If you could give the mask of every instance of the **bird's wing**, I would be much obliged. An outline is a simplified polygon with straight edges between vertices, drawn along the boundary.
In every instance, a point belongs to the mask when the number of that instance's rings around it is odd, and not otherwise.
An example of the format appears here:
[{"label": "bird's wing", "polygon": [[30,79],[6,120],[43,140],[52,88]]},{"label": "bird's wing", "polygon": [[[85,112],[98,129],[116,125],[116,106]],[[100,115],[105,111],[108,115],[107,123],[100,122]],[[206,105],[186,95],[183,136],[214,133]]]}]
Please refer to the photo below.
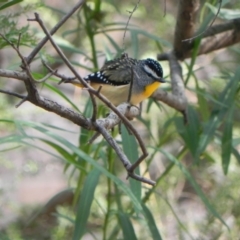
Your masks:
[{"label": "bird's wing", "polygon": [[98,72],[94,73],[91,74],[86,77],[85,76],[85,80],[92,82],[90,83],[108,84],[112,85],[117,86],[125,85],[130,83],[132,79],[132,67],[133,67],[137,64],[137,60],[130,58],[119,58],[106,62],[104,65]]}]

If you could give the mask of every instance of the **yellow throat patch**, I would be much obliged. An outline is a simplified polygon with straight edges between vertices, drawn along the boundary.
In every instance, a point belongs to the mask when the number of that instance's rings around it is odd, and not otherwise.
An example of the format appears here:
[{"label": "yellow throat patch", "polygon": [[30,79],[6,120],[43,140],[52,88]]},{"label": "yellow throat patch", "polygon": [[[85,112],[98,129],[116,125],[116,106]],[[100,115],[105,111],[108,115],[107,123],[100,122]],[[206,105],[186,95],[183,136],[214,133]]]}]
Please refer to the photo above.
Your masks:
[{"label": "yellow throat patch", "polygon": [[160,82],[155,82],[145,87],[144,95],[148,98],[150,96],[151,96],[154,91],[160,86]]}]

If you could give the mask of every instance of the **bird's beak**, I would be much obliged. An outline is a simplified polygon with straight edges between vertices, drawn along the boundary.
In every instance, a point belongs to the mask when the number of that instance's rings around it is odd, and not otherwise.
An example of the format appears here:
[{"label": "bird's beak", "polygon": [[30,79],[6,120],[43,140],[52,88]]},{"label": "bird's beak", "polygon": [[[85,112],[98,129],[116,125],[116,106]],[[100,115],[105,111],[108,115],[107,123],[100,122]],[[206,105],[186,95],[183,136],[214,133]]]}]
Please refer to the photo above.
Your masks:
[{"label": "bird's beak", "polygon": [[167,82],[162,78],[160,77],[155,80],[162,83],[163,83]]}]

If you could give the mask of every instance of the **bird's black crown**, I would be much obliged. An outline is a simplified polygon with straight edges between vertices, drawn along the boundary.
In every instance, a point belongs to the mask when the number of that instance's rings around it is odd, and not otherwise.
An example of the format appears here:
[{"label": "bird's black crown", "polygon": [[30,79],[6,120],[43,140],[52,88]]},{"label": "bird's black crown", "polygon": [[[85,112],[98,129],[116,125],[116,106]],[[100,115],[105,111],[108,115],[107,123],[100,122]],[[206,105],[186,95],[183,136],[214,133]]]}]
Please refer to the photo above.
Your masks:
[{"label": "bird's black crown", "polygon": [[163,76],[163,71],[161,66],[160,63],[155,60],[148,58],[145,60],[145,64],[156,73],[158,77],[162,78]]}]

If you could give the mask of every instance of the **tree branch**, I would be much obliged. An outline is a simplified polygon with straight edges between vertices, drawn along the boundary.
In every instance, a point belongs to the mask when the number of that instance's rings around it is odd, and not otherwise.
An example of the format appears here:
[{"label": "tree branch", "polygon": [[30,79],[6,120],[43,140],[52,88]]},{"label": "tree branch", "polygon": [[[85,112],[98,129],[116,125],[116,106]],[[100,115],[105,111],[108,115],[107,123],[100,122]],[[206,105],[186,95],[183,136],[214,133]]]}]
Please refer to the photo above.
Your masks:
[{"label": "tree branch", "polygon": [[177,59],[184,59],[186,54],[188,51],[190,42],[188,41],[184,41],[182,40],[188,39],[192,37],[195,30],[195,21],[199,7],[200,5],[199,0],[180,0],[178,6],[178,13],[176,21],[175,31],[174,38],[174,51],[177,57]]},{"label": "tree branch", "polygon": [[[213,26],[209,28],[202,34],[201,38],[203,38],[203,39],[199,48],[197,55],[201,55],[224,48],[231,46],[240,42],[239,31],[240,33],[240,18],[235,19],[222,24],[218,24]],[[178,60],[183,60],[187,58],[191,57],[192,52],[191,52],[194,45],[193,42],[192,43],[188,45],[188,48],[185,53],[184,58],[177,57]],[[168,60],[168,53],[162,53],[157,55],[157,59],[160,61]]]},{"label": "tree branch", "polygon": [[201,37],[204,38],[216,35],[220,33],[226,32],[227,31],[237,29],[235,30],[240,29],[240,18],[236,18],[236,19],[231,20],[224,23],[214,25],[206,30],[202,35]]},{"label": "tree branch", "polygon": [[184,120],[186,124],[187,122],[187,118],[186,113],[188,101],[185,95],[185,89],[183,81],[182,73],[182,69],[174,53],[172,52],[173,53],[165,54],[169,61],[171,79],[172,93],[168,93],[164,91],[161,89],[159,89],[153,93],[152,97],[157,100],[162,101],[171,107],[179,111],[184,115]]},{"label": "tree branch", "polygon": [[[236,29],[238,30],[229,31],[219,34],[213,36],[208,38],[205,38],[202,42],[199,48],[198,52],[198,56],[201,55],[209,53],[217,50],[231,46],[240,42],[240,29]],[[187,57],[191,57],[191,52],[190,52],[185,56]]]}]

